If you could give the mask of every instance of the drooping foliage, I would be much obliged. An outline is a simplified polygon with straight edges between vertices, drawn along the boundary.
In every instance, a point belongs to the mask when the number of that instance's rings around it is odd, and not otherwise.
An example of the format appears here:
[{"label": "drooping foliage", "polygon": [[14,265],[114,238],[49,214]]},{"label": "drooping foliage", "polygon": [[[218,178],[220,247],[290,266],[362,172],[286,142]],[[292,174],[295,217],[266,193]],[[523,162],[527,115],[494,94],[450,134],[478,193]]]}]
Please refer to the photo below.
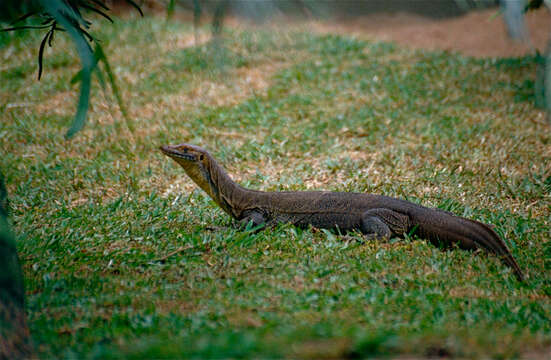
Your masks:
[{"label": "drooping foliage", "polygon": [[[102,48],[89,31],[92,23],[87,16],[94,13],[112,22],[112,18],[108,15],[109,9],[103,0],[66,0],[62,1],[34,0],[23,6],[15,1],[8,1],[5,6],[12,15],[24,11],[11,22],[11,26],[1,30],[12,31],[34,29],[46,32],[39,46],[38,61],[38,77],[39,81],[43,72],[43,59],[45,47],[53,45],[55,35],[59,32],[65,32],[69,35],[75,46],[81,61],[81,69],[76,78],[81,84],[80,93],[75,117],[65,137],[70,138],[85,126],[90,97],[91,77],[94,70],[101,71],[97,64],[102,62],[109,81],[124,116],[127,117],[122,99],[118,94],[116,82]],[[143,12],[133,0],[124,0],[137,9],[143,17]],[[95,49],[92,48],[91,43],[95,43]]]}]

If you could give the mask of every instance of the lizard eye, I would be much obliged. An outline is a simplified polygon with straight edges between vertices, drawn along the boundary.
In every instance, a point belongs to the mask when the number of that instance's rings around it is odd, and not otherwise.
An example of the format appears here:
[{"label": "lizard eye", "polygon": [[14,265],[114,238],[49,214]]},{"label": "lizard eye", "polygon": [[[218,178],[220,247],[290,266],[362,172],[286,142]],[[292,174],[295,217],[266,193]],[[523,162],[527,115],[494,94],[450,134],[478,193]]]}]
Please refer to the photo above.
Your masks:
[{"label": "lizard eye", "polygon": [[200,160],[203,160],[204,159],[204,155],[202,153],[200,156]]},{"label": "lizard eye", "polygon": [[184,153],[187,153],[188,151],[187,147],[186,149],[185,147],[183,150]]}]

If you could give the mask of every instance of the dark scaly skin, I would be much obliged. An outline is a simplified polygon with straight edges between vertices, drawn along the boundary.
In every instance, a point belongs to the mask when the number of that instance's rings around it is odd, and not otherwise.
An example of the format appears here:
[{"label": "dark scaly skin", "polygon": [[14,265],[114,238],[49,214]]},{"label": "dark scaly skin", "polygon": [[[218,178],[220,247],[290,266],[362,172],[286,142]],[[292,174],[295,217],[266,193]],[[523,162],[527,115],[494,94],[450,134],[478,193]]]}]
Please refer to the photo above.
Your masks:
[{"label": "dark scaly skin", "polygon": [[180,164],[195,183],[205,191],[224,211],[244,225],[251,224],[256,226],[283,222],[302,227],[313,226],[318,228],[337,229],[343,232],[359,230],[369,238],[378,238],[387,239],[393,236],[402,236],[413,231],[420,237],[428,239],[433,244],[448,247],[458,246],[463,249],[472,250],[480,248],[497,255],[503,263],[510,267],[519,281],[523,281],[523,274],[504,241],[488,225],[458,216],[442,210],[428,208],[406,201],[385,196],[359,193],[314,191],[292,192],[265,192],[246,189],[234,182],[207,151],[194,145],[182,144],[171,146],[161,146],[162,152]]}]

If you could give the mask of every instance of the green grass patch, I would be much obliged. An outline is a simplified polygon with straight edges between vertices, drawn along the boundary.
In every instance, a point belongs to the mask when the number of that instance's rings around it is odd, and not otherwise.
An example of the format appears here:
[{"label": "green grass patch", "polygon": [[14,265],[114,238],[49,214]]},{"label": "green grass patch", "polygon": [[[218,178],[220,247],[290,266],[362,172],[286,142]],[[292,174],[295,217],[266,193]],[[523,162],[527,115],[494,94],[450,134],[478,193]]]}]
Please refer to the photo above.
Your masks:
[{"label": "green grass patch", "polygon": [[[551,168],[551,126],[534,106],[533,91],[535,59],[472,59],[444,52],[412,51],[393,45],[334,35],[319,35],[290,30],[227,31],[222,42],[193,45],[190,26],[149,17],[122,21],[98,31],[137,131],[130,135],[110,93],[94,88],[88,125],[70,142],[62,138],[75,110],[77,89],[67,83],[79,68],[71,45],[59,35],[54,52],[45,53],[45,78],[36,82],[34,44],[38,45],[39,35],[20,37],[0,47],[0,57],[8,59],[0,71],[0,143],[4,153],[0,161],[11,197],[12,215],[25,274],[29,323],[38,355],[44,358],[172,358],[176,357],[355,358],[398,355],[516,358],[528,352],[540,354],[551,346]],[[187,142],[207,147],[240,183],[260,190],[323,190],[369,192],[403,198],[496,225],[529,278],[523,285],[495,257],[461,251],[440,251],[421,239],[392,240],[388,243],[365,242],[359,234],[343,236],[313,229],[303,230],[284,225],[256,233],[238,230],[228,217],[186,177],[182,170],[158,151],[160,144]]]}]

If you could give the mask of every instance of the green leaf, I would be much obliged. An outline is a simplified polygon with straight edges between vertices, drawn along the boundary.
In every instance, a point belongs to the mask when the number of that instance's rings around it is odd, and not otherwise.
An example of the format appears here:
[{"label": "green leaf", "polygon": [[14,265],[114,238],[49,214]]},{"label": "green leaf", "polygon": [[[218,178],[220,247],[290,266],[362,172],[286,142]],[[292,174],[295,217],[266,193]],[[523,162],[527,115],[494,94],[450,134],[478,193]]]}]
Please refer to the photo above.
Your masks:
[{"label": "green leaf", "polygon": [[98,67],[94,73],[97,77],[101,87],[106,97],[107,97],[106,93],[107,89],[105,79],[102,72],[101,73],[101,69]]},{"label": "green leaf", "polygon": [[84,71],[81,80],[81,87],[79,99],[77,107],[77,113],[70,128],[66,134],[66,138],[70,138],[83,128],[86,120],[87,111],[89,106],[90,90],[91,82],[90,75],[90,69],[86,69],[88,70]]},{"label": "green leaf", "polygon": [[130,0],[126,0],[126,2],[127,2],[133,6],[133,7],[137,9],[137,10],[143,18],[144,15],[139,5],[137,5],[134,1]]},{"label": "green leaf", "polygon": [[111,17],[109,16],[104,12],[94,7],[83,3],[81,6],[91,11],[95,12],[108,20],[112,23],[113,23],[113,21]]},{"label": "green leaf", "polygon": [[175,0],[170,0],[167,6],[167,18],[171,18],[174,12],[175,6]]},{"label": "green leaf", "polygon": [[40,45],[38,57],[39,72],[38,73],[38,80],[40,80],[43,68],[43,55],[44,49],[49,37],[52,32],[52,30],[49,30],[44,37]]},{"label": "green leaf", "polygon": [[45,0],[40,0],[40,3],[46,12],[52,16],[67,32],[73,40],[80,58],[82,66],[80,78],[81,80],[81,86],[79,99],[77,107],[77,112],[70,128],[66,134],[66,137],[69,138],[82,129],[85,123],[89,104],[91,80],[91,75],[94,65],[94,57],[89,45],[84,37],[83,33],[88,34],[77,25],[84,21],[80,15],[64,2],[51,1]]},{"label": "green leaf", "polygon": [[35,15],[39,13],[36,11],[32,11],[23,15],[10,23],[10,25],[15,25],[15,24],[23,21],[30,17],[34,16]]},{"label": "green leaf", "polygon": [[104,66],[109,82],[118,105],[126,121],[127,125],[132,132],[133,130],[133,126],[128,115],[127,111],[118,87],[115,75],[112,70],[107,58],[101,46],[96,42],[95,55],[98,62],[102,62]]},{"label": "green leaf", "polygon": [[0,31],[6,31],[4,32],[10,31],[14,31],[26,29],[44,29],[50,27],[50,25],[46,25],[32,26],[28,25],[30,26],[23,26],[8,28],[1,29]]}]

